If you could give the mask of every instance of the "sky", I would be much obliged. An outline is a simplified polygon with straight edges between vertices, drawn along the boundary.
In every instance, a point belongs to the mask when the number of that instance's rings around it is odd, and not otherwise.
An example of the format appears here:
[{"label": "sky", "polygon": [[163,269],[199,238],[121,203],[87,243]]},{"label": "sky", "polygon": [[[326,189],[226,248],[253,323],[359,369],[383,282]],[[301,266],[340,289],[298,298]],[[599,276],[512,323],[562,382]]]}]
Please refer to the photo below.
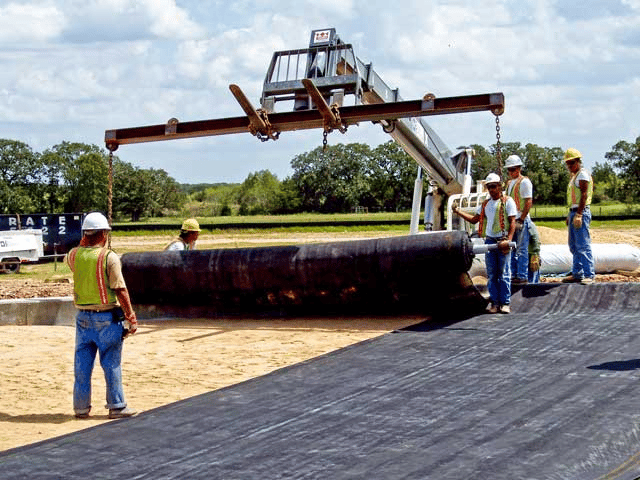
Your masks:
[{"label": "sky", "polygon": [[[502,142],[533,143],[544,147],[579,148],[587,166],[605,162],[604,155],[620,140],[633,142],[640,134],[640,0],[398,0],[394,1],[304,0],[0,0],[0,138],[23,141],[39,153],[65,140],[104,146],[104,130],[166,123],[171,117],[184,121],[236,117],[244,114],[227,87],[237,83],[255,106],[259,106],[263,82],[273,51],[307,48],[311,30],[332,27],[364,63],[371,63],[380,77],[406,100],[418,99],[428,92],[440,97],[504,92],[506,109],[500,118]],[[323,144],[320,129],[283,133],[277,141],[261,142],[250,133],[119,146],[116,155],[139,168],[161,168],[180,183],[241,183],[250,173],[268,169],[282,180],[291,174],[290,160]],[[463,145],[478,144],[487,147],[495,143],[495,117],[488,111],[425,118],[451,150]],[[379,126],[361,123],[344,134],[335,132],[328,136],[329,144],[362,142],[375,146],[390,139]]]}]

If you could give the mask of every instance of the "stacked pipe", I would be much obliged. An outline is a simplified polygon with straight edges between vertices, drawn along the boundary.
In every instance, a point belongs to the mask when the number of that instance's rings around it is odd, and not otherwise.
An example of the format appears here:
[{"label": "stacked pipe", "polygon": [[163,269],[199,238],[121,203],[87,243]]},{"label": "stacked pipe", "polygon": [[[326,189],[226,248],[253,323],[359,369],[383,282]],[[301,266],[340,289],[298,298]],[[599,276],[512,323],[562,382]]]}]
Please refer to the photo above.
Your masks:
[{"label": "stacked pipe", "polygon": [[123,271],[134,305],[162,306],[162,311],[173,310],[176,314],[196,316],[218,315],[227,313],[330,314],[372,313],[376,314],[403,313],[431,314],[445,312],[482,309],[485,303],[467,274],[473,260],[473,246],[467,234],[462,232],[435,232],[421,235],[291,246],[163,252],[128,253],[122,256]]}]

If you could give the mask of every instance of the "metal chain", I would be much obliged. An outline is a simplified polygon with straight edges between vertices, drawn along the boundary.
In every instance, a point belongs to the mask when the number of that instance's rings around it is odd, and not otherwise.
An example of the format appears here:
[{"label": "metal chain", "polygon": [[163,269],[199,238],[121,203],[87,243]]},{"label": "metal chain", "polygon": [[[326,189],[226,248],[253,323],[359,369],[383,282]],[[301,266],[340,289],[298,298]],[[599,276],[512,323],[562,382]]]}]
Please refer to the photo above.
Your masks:
[{"label": "metal chain", "polygon": [[[110,149],[109,155],[108,174],[108,222],[111,227],[112,224],[113,186],[113,150]],[[111,249],[111,235],[109,231],[108,240],[108,248]]]},{"label": "metal chain", "polygon": [[496,154],[498,166],[498,175],[502,178],[502,172],[503,168],[502,163],[501,140],[500,142],[501,137],[499,117],[497,114],[495,118],[496,128]]},{"label": "metal chain", "polygon": [[323,132],[323,154],[326,150],[328,141],[327,142],[327,137],[329,132],[326,128]]}]

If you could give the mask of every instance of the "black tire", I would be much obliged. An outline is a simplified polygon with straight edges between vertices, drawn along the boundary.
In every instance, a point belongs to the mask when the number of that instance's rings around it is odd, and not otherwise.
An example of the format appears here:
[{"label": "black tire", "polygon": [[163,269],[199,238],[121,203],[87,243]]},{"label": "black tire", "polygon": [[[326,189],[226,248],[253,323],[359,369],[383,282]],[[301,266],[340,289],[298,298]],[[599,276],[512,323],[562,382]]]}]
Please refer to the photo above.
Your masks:
[{"label": "black tire", "polygon": [[19,273],[20,269],[20,263],[9,263],[4,266],[6,272],[10,274],[14,274]]}]

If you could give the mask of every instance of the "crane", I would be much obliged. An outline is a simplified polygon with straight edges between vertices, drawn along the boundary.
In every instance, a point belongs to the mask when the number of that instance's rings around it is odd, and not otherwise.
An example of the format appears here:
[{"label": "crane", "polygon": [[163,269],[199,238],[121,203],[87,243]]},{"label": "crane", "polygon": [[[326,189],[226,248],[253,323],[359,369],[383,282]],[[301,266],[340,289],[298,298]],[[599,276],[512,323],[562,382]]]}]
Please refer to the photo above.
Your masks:
[{"label": "crane", "polygon": [[[262,141],[277,140],[281,133],[296,130],[322,128],[325,146],[328,134],[335,130],[345,133],[350,126],[367,121],[379,124],[418,164],[411,221],[411,233],[417,233],[423,193],[423,170],[429,179],[429,190],[425,207],[425,227],[429,230],[441,230],[444,226],[444,199],[453,195],[469,194],[471,187],[470,166],[472,159],[472,150],[466,149],[454,155],[422,117],[489,110],[498,118],[504,111],[504,96],[501,92],[484,94],[439,98],[430,93],[417,100],[403,100],[397,89],[391,89],[374,70],[371,63],[366,64],[355,55],[352,44],[343,43],[334,28],[312,30],[308,48],[274,52],[265,77],[259,108],[255,108],[238,85],[230,85],[231,92],[246,115],[237,117],[181,122],[174,117],[164,124],[105,130],[105,145],[112,154],[121,145],[136,143],[249,132]],[[276,103],[293,101],[293,110],[276,112]],[[345,105],[345,96],[353,96],[353,105]]]}]

